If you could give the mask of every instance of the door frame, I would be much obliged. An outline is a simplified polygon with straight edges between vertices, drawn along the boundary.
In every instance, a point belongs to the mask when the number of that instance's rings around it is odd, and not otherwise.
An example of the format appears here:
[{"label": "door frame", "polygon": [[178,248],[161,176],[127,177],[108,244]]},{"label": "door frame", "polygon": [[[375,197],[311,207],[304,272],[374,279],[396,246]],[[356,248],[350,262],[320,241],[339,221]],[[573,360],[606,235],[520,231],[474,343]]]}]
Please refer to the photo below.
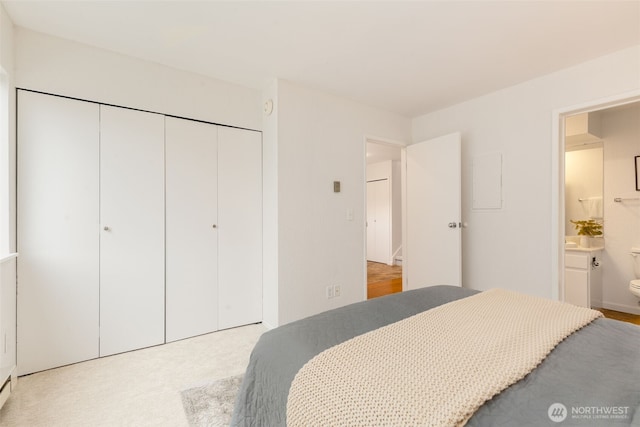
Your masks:
[{"label": "door frame", "polygon": [[[362,256],[363,262],[363,276],[364,280],[363,295],[363,300],[367,301],[367,232],[366,228],[367,218],[367,188],[366,184],[367,180],[366,172],[367,168],[367,161],[366,157],[367,147],[367,143],[373,143],[400,148],[401,154],[401,158],[400,162],[401,168],[401,207],[402,235],[402,246],[404,247],[406,240],[406,148],[409,144],[407,142],[369,135],[364,135],[362,144],[363,174],[362,181],[364,184],[362,198],[364,208],[363,211],[363,222],[364,226],[363,239],[363,252]],[[404,251],[403,251],[402,274],[402,290],[406,291],[406,264]]]},{"label": "door frame", "polygon": [[564,256],[560,256],[564,253],[565,223],[565,166],[564,162],[565,144],[565,126],[564,119],[571,115],[590,112],[633,103],[640,101],[640,89],[590,101],[579,104],[560,108],[552,111],[552,148],[551,165],[552,169],[551,192],[551,298],[557,300],[564,301],[564,291],[565,283],[563,271],[565,267]]}]

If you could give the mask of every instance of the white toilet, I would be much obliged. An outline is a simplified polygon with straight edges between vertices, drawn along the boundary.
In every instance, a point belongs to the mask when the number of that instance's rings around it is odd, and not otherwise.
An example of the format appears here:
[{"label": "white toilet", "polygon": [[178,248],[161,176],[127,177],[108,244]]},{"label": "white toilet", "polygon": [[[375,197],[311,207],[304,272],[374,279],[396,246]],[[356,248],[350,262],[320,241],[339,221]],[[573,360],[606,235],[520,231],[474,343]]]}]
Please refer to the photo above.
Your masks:
[{"label": "white toilet", "polygon": [[629,288],[630,292],[640,299],[640,247],[631,247],[631,254],[633,258],[635,275],[637,279],[630,282]]}]

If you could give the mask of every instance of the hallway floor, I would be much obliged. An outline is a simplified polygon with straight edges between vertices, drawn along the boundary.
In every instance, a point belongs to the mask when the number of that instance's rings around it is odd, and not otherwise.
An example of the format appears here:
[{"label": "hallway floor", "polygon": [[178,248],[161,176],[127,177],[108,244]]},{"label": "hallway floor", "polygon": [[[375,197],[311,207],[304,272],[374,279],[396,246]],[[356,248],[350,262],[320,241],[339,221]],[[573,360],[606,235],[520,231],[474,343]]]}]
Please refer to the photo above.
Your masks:
[{"label": "hallway floor", "polygon": [[402,267],[397,265],[391,266],[386,264],[368,261],[367,264],[367,298],[370,299],[402,291]]}]

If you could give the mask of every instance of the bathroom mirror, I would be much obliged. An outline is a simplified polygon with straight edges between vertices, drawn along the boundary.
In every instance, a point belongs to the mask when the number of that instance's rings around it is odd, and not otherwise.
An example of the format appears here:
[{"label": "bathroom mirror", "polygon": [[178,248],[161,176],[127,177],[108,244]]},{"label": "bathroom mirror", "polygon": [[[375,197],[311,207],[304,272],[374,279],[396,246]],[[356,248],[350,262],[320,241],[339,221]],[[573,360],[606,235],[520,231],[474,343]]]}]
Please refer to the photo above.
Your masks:
[{"label": "bathroom mirror", "polygon": [[604,218],[603,187],[603,145],[601,141],[595,142],[584,142],[572,145],[567,144],[565,155],[565,235],[575,237],[578,233],[571,220],[577,221],[594,220],[602,224]]}]

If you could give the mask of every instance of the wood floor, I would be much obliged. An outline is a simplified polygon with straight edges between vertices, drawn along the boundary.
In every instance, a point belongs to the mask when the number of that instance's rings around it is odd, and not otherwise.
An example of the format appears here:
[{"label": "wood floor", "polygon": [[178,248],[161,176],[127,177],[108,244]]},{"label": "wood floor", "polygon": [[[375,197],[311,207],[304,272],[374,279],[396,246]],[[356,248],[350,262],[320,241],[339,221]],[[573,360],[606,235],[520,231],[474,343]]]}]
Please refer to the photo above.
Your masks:
[{"label": "wood floor", "polygon": [[385,264],[368,261],[367,264],[367,298],[370,299],[402,291],[402,266],[389,266]]},{"label": "wood floor", "polygon": [[601,308],[597,308],[595,309],[603,313],[606,318],[614,319],[634,324],[640,326],[640,315],[636,315],[617,311]]},{"label": "wood floor", "polygon": [[[385,264],[367,261],[367,298],[370,299],[402,291],[402,266],[389,266]],[[602,308],[595,308],[603,313],[605,317],[634,324],[640,326],[640,315],[636,315]]]}]

